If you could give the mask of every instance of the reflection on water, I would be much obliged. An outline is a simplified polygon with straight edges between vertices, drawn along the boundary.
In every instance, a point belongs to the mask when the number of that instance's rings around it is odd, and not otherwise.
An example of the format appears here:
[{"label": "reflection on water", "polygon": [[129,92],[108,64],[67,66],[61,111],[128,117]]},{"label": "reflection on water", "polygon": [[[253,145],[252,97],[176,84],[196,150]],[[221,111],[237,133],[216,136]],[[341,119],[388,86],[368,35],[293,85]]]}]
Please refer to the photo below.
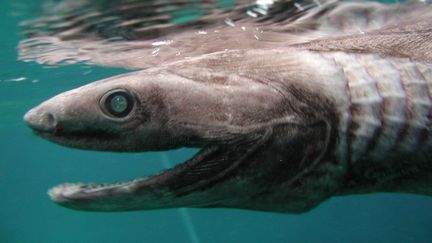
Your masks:
[{"label": "reflection on water", "polygon": [[[131,68],[143,68],[160,64],[163,61],[172,61],[187,57],[231,49],[249,48],[263,46],[284,46],[286,36],[278,34],[287,30],[286,23],[302,16],[305,10],[315,6],[319,2],[305,1],[301,2],[283,1],[273,3],[272,1],[259,1],[256,5],[247,1],[127,1],[115,0],[117,1],[62,1],[49,4],[42,9],[46,13],[41,17],[31,20],[22,22],[27,39],[20,43],[20,58],[26,61],[35,60],[43,64],[72,64],[78,62],[94,63],[111,66],[119,66]],[[263,28],[274,33],[263,34]]]},{"label": "reflection on water", "polygon": [[[20,59],[24,61],[36,61],[42,64],[56,65],[82,62],[117,67],[136,69],[146,68],[181,59],[211,53],[235,49],[278,48],[297,43],[302,43],[319,38],[345,33],[349,34],[362,33],[414,17],[407,12],[416,10],[403,10],[383,9],[370,4],[361,11],[352,10],[357,7],[335,8],[336,4],[326,4],[311,0],[293,1],[258,1],[254,3],[247,1],[143,1],[134,0],[82,1],[49,1],[38,10],[40,17],[21,22],[27,39],[21,41],[19,48]],[[363,11],[370,12],[367,17]],[[394,11],[402,11],[395,15]],[[324,7],[313,8],[320,5]]]}]

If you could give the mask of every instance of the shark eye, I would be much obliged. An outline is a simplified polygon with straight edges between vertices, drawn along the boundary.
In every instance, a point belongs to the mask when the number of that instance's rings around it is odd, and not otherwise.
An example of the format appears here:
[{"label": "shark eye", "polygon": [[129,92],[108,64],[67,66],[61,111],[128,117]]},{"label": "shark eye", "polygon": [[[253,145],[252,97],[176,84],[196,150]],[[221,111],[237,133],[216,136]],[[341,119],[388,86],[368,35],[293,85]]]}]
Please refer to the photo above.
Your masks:
[{"label": "shark eye", "polygon": [[132,95],[128,92],[125,90],[112,90],[105,94],[102,98],[100,103],[102,107],[102,108],[107,114],[117,118],[121,118],[125,117],[132,111],[134,104],[134,99]]}]

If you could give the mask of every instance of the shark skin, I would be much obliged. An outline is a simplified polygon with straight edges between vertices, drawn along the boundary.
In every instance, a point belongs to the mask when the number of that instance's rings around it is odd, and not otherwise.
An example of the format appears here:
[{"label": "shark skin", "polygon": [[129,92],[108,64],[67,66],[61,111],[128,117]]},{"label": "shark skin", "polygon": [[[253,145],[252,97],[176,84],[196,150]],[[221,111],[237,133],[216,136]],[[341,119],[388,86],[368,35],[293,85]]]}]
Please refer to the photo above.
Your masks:
[{"label": "shark skin", "polygon": [[[49,194],[53,201],[67,208],[88,211],[122,211],[185,207],[208,208],[222,207],[286,213],[301,213],[309,211],[332,196],[385,192],[407,193],[432,195],[432,6],[425,4],[395,5],[361,2],[346,3],[332,2],[303,11],[300,16],[283,23],[283,27],[269,24],[268,39],[246,42],[242,47],[237,38],[244,32],[233,32],[230,25],[217,30],[228,39],[219,38],[208,43],[208,48],[196,48],[191,56],[174,58],[169,49],[157,61],[139,59],[133,67],[143,69],[95,82],[60,94],[42,103],[26,113],[23,119],[36,135],[62,145],[79,149],[126,152],[162,151],[185,147],[200,148],[199,152],[184,163],[155,175],[126,182],[103,184],[63,184],[50,189]],[[95,64],[115,66],[121,61],[104,59],[96,52],[85,53]],[[200,35],[183,35],[181,31],[178,43],[183,43],[181,38],[192,38],[200,43]],[[248,28],[257,23],[244,19],[239,21]],[[30,46],[22,43],[22,54],[28,56]],[[220,50],[212,48],[224,42],[229,48]],[[77,45],[80,41],[64,39],[65,44]],[[75,56],[79,60],[85,54],[81,53]],[[61,61],[62,57],[58,54],[55,61]],[[209,30],[216,30],[217,26],[209,26]],[[33,55],[33,60],[43,62]]]}]

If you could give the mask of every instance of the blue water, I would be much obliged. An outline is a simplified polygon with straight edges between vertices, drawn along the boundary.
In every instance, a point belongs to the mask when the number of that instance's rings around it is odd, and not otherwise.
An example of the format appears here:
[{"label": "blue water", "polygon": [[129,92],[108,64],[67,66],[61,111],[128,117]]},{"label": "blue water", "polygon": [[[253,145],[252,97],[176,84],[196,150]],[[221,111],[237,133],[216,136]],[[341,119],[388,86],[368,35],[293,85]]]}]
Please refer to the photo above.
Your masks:
[{"label": "blue water", "polygon": [[45,242],[189,242],[194,243],[253,242],[432,242],[432,197],[396,194],[383,194],[352,196],[333,198],[307,214],[291,215],[227,209],[176,209],[119,213],[94,213],[74,211],[60,207],[51,202],[46,193],[47,189],[62,182],[103,182],[130,179],[159,171],[165,166],[163,160],[168,158],[169,163],[181,162],[194,154],[196,150],[180,150],[167,153],[156,153],[122,154],[82,151],[61,147],[34,136],[21,120],[27,110],[53,95],[99,79],[128,71],[126,70],[80,65],[54,68],[17,61],[16,45],[22,37],[18,22],[28,18],[30,6],[19,1],[2,2],[0,4],[0,115],[0,243]]}]

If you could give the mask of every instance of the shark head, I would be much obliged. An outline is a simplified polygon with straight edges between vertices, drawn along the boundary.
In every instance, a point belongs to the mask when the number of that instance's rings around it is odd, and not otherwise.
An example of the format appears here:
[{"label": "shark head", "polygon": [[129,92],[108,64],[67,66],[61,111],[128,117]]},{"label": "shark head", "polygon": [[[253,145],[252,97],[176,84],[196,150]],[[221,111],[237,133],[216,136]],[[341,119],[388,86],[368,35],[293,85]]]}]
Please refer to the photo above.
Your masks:
[{"label": "shark head", "polygon": [[[181,63],[176,65],[145,70],[126,74],[95,82],[55,96],[29,111],[23,119],[37,135],[62,145],[81,149],[124,152],[162,151],[184,147],[200,148],[196,155],[178,166],[155,175],[126,182],[109,184],[64,184],[55,187],[48,192],[54,201],[66,207],[82,210],[99,211],[114,211],[137,210],[177,207],[227,207],[286,212],[301,212],[311,208],[329,195],[316,192],[318,185],[327,185],[321,181],[304,177],[314,167],[333,156],[333,148],[336,142],[333,126],[338,124],[331,101],[318,94],[313,96],[306,88],[295,84],[279,86],[277,82],[263,82],[242,73],[241,66],[229,71],[223,70],[227,63],[217,63],[213,60],[207,63],[202,60],[193,65]],[[291,78],[296,79],[296,71]],[[302,182],[311,180],[307,185]],[[190,68],[181,68],[184,64]],[[212,72],[208,70],[210,63]]]}]

